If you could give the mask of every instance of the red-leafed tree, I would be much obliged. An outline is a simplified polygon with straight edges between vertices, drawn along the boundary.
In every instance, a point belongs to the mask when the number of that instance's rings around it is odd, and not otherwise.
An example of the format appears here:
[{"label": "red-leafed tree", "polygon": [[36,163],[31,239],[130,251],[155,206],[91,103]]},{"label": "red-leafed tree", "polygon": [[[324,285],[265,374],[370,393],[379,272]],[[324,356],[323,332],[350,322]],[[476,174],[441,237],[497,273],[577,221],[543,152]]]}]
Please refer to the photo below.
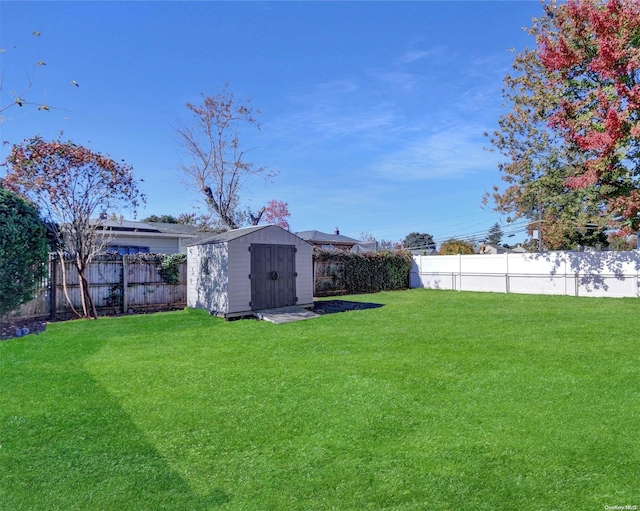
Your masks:
[{"label": "red-leafed tree", "polygon": [[3,165],[7,171],[2,183],[4,187],[17,193],[38,207],[48,226],[60,257],[64,257],[65,252],[72,255],[78,272],[82,303],[82,312],[75,309],[65,287],[65,295],[74,313],[79,317],[97,317],[97,312],[89,291],[89,284],[86,271],[91,260],[102,250],[109,239],[102,229],[101,213],[106,211],[128,209],[135,211],[144,196],[140,194],[130,166],[123,163],[117,163],[109,157],[68,141],[46,141],[38,136],[13,146],[9,155]]},{"label": "red-leafed tree", "polygon": [[640,222],[640,115],[640,3],[636,0],[570,0],[560,5],[554,2],[544,5],[544,14],[528,32],[536,38],[536,48],[517,54],[514,65],[517,75],[505,77],[504,96],[512,110],[500,118],[500,129],[493,134],[492,144],[509,159],[500,166],[508,187],[493,194],[499,210],[542,223],[543,229],[554,224],[554,229],[571,231],[581,224],[616,225],[624,230],[636,230]]},{"label": "red-leafed tree", "polygon": [[270,200],[262,213],[261,220],[264,223],[273,224],[290,231],[290,226],[288,220],[291,216],[288,207],[288,203],[277,200]]},{"label": "red-leafed tree", "polygon": [[636,227],[638,223],[637,214],[640,210],[640,194],[638,178],[640,171],[640,3],[636,0],[610,0],[605,3],[594,0],[571,0],[565,5],[555,6],[548,11],[554,22],[554,29],[541,32],[537,40],[541,62],[550,74],[550,86],[568,85],[564,96],[550,116],[550,126],[562,134],[567,142],[575,145],[586,157],[585,164],[566,179],[566,186],[573,189],[606,188],[606,206],[615,215],[622,215]]}]

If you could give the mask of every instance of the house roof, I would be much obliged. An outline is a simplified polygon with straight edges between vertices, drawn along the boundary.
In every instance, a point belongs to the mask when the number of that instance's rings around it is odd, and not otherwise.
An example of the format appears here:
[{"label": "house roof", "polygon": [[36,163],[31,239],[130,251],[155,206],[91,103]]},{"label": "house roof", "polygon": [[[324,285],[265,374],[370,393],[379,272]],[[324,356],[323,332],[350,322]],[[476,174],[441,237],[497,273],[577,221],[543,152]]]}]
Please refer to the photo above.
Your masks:
[{"label": "house roof", "polygon": [[107,230],[115,232],[137,232],[158,233],[162,232],[158,228],[153,226],[149,223],[135,221],[119,220],[104,220],[100,221],[101,226],[99,228],[102,230]]},{"label": "house roof", "polygon": [[180,224],[170,223],[166,223],[148,222],[148,224],[159,229],[162,232],[180,234],[200,234],[202,233],[197,226],[193,225]]},{"label": "house roof", "polygon": [[225,243],[233,240],[269,227],[269,225],[260,225],[254,226],[231,230],[223,233],[217,233],[202,237],[199,241],[193,243],[192,245],[207,244]]},{"label": "house roof", "polygon": [[164,235],[193,238],[200,234],[197,227],[193,225],[161,223],[120,220],[105,220],[101,222],[101,230],[107,231],[114,234],[155,235],[157,236]]},{"label": "house roof", "polygon": [[359,243],[360,241],[349,237],[338,234],[330,234],[314,230],[307,231],[301,231],[294,234],[306,241],[317,244],[344,244],[353,245]]}]

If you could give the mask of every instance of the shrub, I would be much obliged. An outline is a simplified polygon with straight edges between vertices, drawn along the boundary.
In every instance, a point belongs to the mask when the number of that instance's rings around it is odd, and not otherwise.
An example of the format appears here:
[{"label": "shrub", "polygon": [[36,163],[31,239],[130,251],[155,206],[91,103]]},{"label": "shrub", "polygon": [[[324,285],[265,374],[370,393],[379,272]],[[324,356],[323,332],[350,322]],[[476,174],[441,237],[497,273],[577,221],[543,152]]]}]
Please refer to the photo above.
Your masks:
[{"label": "shrub", "polygon": [[625,251],[634,250],[636,247],[636,240],[617,234],[611,234],[608,239],[609,249],[613,251]]},{"label": "shrub", "polygon": [[408,289],[412,260],[411,255],[407,252],[385,252],[358,254],[353,253],[326,251],[319,251],[314,254],[314,260],[334,263],[331,268],[335,288],[343,289],[348,293],[369,293],[390,290]]},{"label": "shrub", "polygon": [[438,253],[441,255],[455,255],[460,254],[467,255],[474,254],[475,252],[473,245],[465,241],[452,238],[442,243],[441,247]]},{"label": "shrub", "polygon": [[23,303],[33,298],[42,278],[47,275],[48,247],[46,233],[46,228],[34,207],[15,194],[0,187],[0,317],[15,309]]},{"label": "shrub", "polygon": [[179,275],[180,265],[187,260],[186,254],[172,254],[168,255],[161,255],[159,265],[159,273],[164,280],[169,284],[176,285],[179,283]]}]

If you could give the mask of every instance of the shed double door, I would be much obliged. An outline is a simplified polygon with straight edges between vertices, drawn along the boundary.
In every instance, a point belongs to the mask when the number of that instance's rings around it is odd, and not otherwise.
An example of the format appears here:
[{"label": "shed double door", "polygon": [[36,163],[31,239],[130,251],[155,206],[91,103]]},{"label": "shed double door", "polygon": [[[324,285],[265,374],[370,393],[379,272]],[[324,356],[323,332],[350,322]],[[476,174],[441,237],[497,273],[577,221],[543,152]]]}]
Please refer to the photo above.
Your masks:
[{"label": "shed double door", "polygon": [[281,245],[251,244],[251,310],[258,310],[295,305],[297,301],[296,290],[295,256],[296,250],[295,246]]}]

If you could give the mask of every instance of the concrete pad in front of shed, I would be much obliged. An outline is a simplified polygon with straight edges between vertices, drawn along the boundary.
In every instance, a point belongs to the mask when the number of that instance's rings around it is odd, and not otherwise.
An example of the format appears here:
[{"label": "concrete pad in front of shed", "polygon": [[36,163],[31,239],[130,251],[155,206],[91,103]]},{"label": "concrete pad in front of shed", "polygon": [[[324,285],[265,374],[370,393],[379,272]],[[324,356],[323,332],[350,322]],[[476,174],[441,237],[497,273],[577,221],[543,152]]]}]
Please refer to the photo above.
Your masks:
[{"label": "concrete pad in front of shed", "polygon": [[261,320],[267,321],[276,324],[282,324],[292,322],[316,318],[320,315],[301,307],[293,306],[279,308],[262,310],[254,312],[254,315]]}]

